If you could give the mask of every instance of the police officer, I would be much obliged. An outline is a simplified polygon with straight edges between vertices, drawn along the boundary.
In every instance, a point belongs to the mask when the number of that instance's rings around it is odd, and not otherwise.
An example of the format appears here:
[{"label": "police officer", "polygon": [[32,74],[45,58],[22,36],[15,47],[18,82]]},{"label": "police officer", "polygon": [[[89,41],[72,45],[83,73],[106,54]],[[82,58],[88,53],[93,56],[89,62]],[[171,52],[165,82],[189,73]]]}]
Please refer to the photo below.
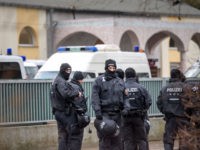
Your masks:
[{"label": "police officer", "polygon": [[[144,124],[146,132],[146,142],[147,150],[149,150],[149,144],[148,137],[150,129],[150,120],[148,114],[148,112],[146,112],[146,114],[144,118]],[[138,84],[139,82],[139,77],[137,74],[135,79]]]},{"label": "police officer", "polygon": [[146,116],[147,111],[149,108],[152,102],[151,98],[148,92],[143,86],[138,83],[137,82],[136,73],[134,69],[132,68],[127,68],[125,71],[125,78],[126,76],[125,86],[128,93],[124,102],[124,110],[122,111],[123,119],[123,132],[124,150],[146,150],[147,148],[146,142],[147,138],[145,124],[144,125],[144,120]]},{"label": "police officer", "polygon": [[[71,103],[72,103],[72,110],[75,110],[75,116],[74,128],[71,129],[71,139],[69,140],[71,143],[71,149],[69,150],[81,150],[82,143],[83,137],[84,129],[90,122],[90,117],[86,114],[87,110],[87,99],[84,94],[84,90],[82,86],[83,81],[84,77],[83,73],[81,71],[78,71],[74,72],[74,74],[72,80],[71,78],[70,84],[72,85],[73,89],[77,89],[81,94],[81,96],[77,97],[75,97]],[[77,121],[76,119],[77,116]]]},{"label": "police officer", "polygon": [[70,82],[70,83],[74,89],[79,89],[77,90],[81,93],[81,97],[75,97],[73,101],[72,100],[72,104],[75,109],[77,113],[81,115],[81,114],[85,114],[87,111],[87,100],[84,94],[84,90],[82,86],[83,81],[84,77],[83,73],[80,71],[76,71],[73,76],[73,77]]},{"label": "police officer", "polygon": [[57,122],[58,132],[58,150],[79,150],[82,136],[81,138],[82,131],[76,130],[76,128],[75,124],[77,124],[77,117],[71,103],[76,97],[80,97],[82,96],[81,91],[80,93],[78,89],[74,89],[67,81],[69,78],[71,71],[71,67],[68,63],[65,63],[61,64],[59,73],[55,79],[52,85],[51,92],[51,101],[53,112],[54,115]]},{"label": "police officer", "polygon": [[124,72],[121,68],[117,68],[116,70],[117,76],[123,80],[124,80]]},{"label": "police officer", "polygon": [[[123,80],[120,79],[116,74],[116,64],[115,60],[111,59],[109,59],[105,61],[105,73],[97,77],[95,81],[94,82],[92,90],[92,106],[95,112],[96,118],[98,120],[106,119],[113,120],[116,122],[119,127],[120,127],[121,118],[121,114],[120,112],[122,108],[123,104],[124,96],[124,92],[125,88]],[[119,133],[115,136],[110,136],[112,137],[105,136],[98,130],[97,129],[97,133],[99,140],[99,149],[102,150],[121,150],[121,137]]]},{"label": "police officer", "polygon": [[[168,85],[162,88],[158,97],[157,104],[158,108],[165,116],[164,120],[166,121],[165,128],[164,137],[163,135],[164,149],[167,150],[173,150],[174,145],[174,141],[179,130],[183,129],[188,125],[189,121],[187,117],[185,115],[184,107],[182,103],[182,97],[184,93],[184,81],[185,79],[181,71],[177,69],[172,69],[170,75],[171,76]],[[180,146],[179,148],[181,149],[181,144],[179,144]]]}]

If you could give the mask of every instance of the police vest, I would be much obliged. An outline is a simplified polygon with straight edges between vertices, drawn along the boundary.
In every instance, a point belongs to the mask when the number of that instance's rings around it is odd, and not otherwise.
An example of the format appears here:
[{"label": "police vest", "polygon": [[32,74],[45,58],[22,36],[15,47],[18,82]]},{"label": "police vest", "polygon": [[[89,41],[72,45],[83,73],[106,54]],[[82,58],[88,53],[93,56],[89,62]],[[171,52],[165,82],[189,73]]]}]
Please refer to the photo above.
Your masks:
[{"label": "police vest", "polygon": [[140,92],[139,88],[135,87],[129,87],[131,88],[127,88],[128,94],[127,100],[126,100],[128,104],[125,106],[130,108],[128,109],[130,110],[142,110],[143,108],[143,96],[141,94],[141,90]]}]

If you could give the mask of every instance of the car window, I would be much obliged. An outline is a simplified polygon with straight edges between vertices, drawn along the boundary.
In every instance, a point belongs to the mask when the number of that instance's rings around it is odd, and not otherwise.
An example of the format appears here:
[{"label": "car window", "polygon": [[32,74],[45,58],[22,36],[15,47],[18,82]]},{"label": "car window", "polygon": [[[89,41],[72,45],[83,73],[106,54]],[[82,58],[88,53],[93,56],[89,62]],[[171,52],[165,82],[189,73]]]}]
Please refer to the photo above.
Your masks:
[{"label": "car window", "polygon": [[19,63],[15,62],[0,62],[0,79],[22,79],[22,76]]}]

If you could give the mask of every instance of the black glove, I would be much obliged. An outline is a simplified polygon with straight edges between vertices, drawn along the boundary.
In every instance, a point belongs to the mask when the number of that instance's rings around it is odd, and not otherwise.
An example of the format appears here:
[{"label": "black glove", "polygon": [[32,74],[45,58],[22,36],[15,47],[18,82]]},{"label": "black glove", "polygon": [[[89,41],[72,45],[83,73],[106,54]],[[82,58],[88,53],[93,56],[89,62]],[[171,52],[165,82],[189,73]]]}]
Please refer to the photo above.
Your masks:
[{"label": "black glove", "polygon": [[84,114],[85,113],[84,109],[80,108],[75,110],[78,112],[76,113],[80,114]]},{"label": "black glove", "polygon": [[101,120],[103,119],[102,115],[96,115],[96,119]]},{"label": "black glove", "polygon": [[122,116],[127,116],[128,114],[128,110],[124,110],[126,109],[122,110]]}]

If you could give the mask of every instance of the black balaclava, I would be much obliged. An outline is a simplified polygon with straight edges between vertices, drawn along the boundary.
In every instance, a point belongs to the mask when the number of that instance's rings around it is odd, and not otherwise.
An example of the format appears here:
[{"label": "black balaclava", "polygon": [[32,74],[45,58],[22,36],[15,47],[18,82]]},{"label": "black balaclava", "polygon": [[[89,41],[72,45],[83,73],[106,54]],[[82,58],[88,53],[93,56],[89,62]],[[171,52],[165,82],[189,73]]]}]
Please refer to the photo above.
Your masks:
[{"label": "black balaclava", "polygon": [[66,72],[67,69],[71,69],[71,66],[67,63],[63,63],[62,65],[61,63],[60,69],[60,73],[62,77],[66,80],[68,80],[71,72],[69,73]]},{"label": "black balaclava", "polygon": [[122,69],[118,68],[117,70],[116,68],[116,72],[119,78],[121,78],[123,81],[124,77],[124,71]]},{"label": "black balaclava", "polygon": [[185,78],[181,71],[178,69],[172,69],[170,73],[170,77],[171,77],[169,81],[172,82],[174,82],[179,81],[184,82],[183,79],[184,81],[183,76]]},{"label": "black balaclava", "polygon": [[134,69],[130,67],[125,70],[125,75],[127,79],[130,78],[135,78],[136,80],[136,73]]},{"label": "black balaclava", "polygon": [[83,90],[84,92],[84,90],[81,84],[78,80],[83,80],[84,78],[84,76],[82,72],[80,71],[76,71],[74,74],[72,80],[71,78],[71,82],[77,85],[78,85],[82,92]]},{"label": "black balaclava", "polygon": [[181,77],[181,73],[180,70],[176,69],[172,69],[170,74],[171,78],[180,78]]},{"label": "black balaclava", "polygon": [[117,68],[116,63],[116,61],[112,59],[109,59],[105,61],[105,70],[107,70],[110,65],[115,66],[113,67]]},{"label": "black balaclava", "polygon": [[83,80],[84,78],[83,73],[80,71],[76,71],[74,74],[73,79],[78,81],[79,80]]},{"label": "black balaclava", "polygon": [[110,66],[114,66],[116,69],[117,65],[116,67],[116,61],[112,59],[109,59],[105,61],[105,72],[106,70],[105,74],[106,80],[111,80],[112,78],[116,78],[116,71],[111,71],[107,68]]}]

